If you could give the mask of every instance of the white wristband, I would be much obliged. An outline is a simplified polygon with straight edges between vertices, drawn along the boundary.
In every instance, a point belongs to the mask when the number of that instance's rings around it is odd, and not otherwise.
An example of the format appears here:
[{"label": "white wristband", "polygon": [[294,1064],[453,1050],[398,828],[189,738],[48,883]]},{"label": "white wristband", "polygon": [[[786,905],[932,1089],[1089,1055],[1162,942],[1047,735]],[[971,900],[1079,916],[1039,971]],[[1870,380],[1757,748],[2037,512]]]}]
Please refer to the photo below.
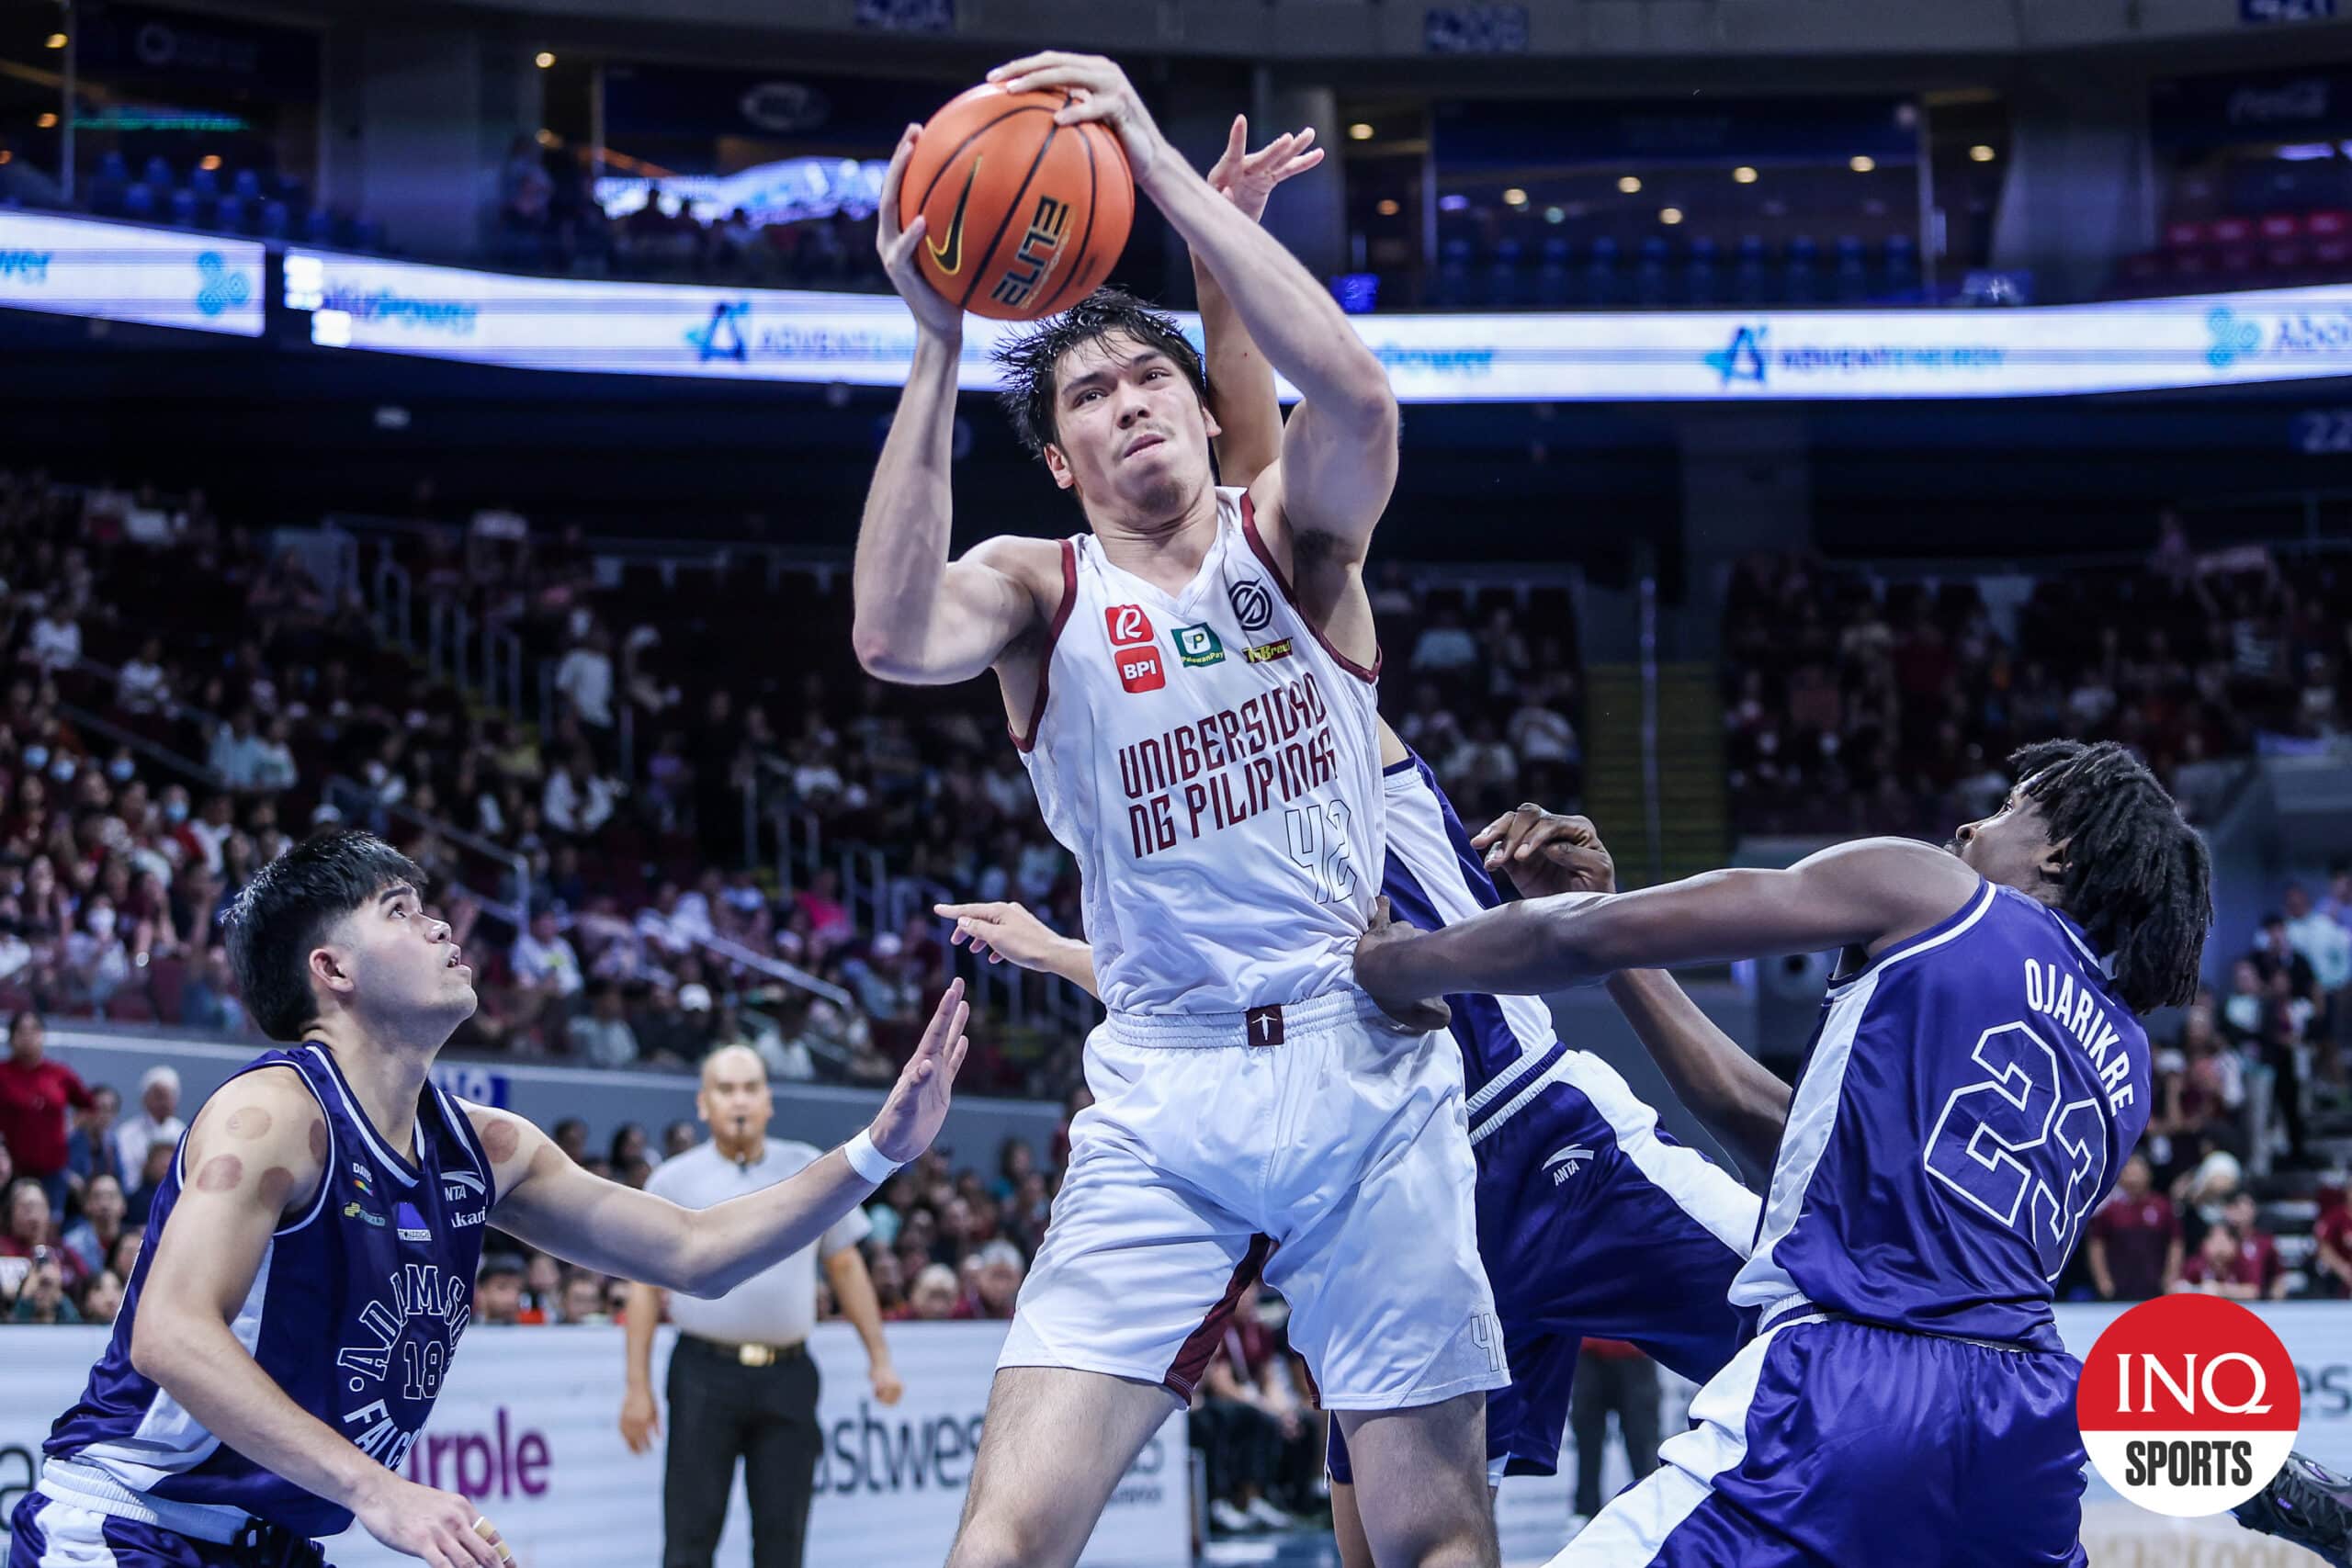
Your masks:
[{"label": "white wristband", "polygon": [[845,1158],[859,1177],[878,1188],[901,1168],[880,1154],[866,1130],[862,1130],[842,1147]]}]

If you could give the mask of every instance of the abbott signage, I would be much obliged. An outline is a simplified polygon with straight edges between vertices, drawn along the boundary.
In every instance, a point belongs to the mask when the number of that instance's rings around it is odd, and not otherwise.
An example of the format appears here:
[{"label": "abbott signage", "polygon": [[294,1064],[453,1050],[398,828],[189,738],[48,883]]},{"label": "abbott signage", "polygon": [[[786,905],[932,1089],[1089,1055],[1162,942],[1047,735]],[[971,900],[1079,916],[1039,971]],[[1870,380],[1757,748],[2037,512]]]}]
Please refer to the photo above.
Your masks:
[{"label": "abbott signage", "polygon": [[264,246],[254,243],[88,220],[10,212],[0,214],[0,307],[256,337],[263,332]]},{"label": "abbott signage", "polygon": [[[515,1549],[520,1568],[639,1568],[661,1561],[662,1459],[630,1454],[618,1435],[623,1335],[612,1327],[474,1327],[465,1337],[431,1419],[401,1466],[409,1478],[474,1498]],[[1003,1324],[959,1323],[892,1327],[890,1343],[907,1393],[896,1407],[875,1404],[855,1336],[839,1325],[821,1325],[810,1344],[824,1382],[819,1415],[825,1430],[808,1541],[810,1568],[944,1561],[964,1501]],[[39,1447],[51,1419],[74,1400],[106,1337],[98,1329],[15,1329],[0,1338],[0,1517],[37,1476]],[[1100,1568],[1183,1568],[1191,1562],[1185,1424],[1173,1413],[1116,1489],[1083,1562]],[[328,1557],[341,1568],[415,1568],[355,1528],[329,1544]],[[719,1568],[749,1568],[749,1515],[739,1478],[720,1545]],[[655,1351],[657,1390],[672,1337],[666,1329]]]}]

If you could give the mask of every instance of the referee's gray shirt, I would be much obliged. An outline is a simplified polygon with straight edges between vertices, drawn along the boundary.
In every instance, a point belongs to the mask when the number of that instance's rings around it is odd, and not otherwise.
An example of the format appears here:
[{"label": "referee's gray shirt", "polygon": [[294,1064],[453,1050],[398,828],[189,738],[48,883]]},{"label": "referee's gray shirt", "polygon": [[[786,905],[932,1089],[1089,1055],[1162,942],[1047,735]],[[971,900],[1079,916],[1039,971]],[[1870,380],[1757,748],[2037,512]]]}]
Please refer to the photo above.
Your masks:
[{"label": "referee's gray shirt", "polygon": [[[816,1263],[862,1241],[872,1230],[862,1209],[853,1208],[811,1246],[789,1256],[716,1299],[704,1300],[673,1292],[670,1301],[671,1320],[684,1332],[726,1343],[794,1344],[807,1339],[816,1322]],[[802,1143],[770,1138],[758,1160],[746,1166],[721,1156],[709,1141],[657,1166],[645,1183],[645,1190],[691,1209],[702,1209],[778,1183],[798,1173],[826,1152]]]}]

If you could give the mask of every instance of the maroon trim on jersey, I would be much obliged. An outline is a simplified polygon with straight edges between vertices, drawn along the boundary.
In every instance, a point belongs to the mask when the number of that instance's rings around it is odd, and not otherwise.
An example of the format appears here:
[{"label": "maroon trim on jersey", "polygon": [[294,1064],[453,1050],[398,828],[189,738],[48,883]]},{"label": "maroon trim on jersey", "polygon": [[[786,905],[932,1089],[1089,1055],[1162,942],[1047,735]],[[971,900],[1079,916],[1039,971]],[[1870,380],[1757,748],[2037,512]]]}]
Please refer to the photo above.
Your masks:
[{"label": "maroon trim on jersey", "polygon": [[1060,542],[1063,586],[1060,602],[1049,626],[1040,656],[1034,705],[1025,734],[1012,730],[1008,723],[1008,732],[1016,747],[1024,753],[1033,750],[1049,694],[1050,665],[1056,645],[1074,608],[1077,592],[1077,570],[1074,541],[1067,539]]},{"label": "maroon trim on jersey", "polygon": [[1353,661],[1337,649],[1300,604],[1293,584],[1277,563],[1259,532],[1254,518],[1254,503],[1246,489],[1240,499],[1241,525],[1247,540],[1257,558],[1275,581],[1293,610],[1306,624],[1317,642],[1334,661],[1349,673],[1368,683],[1376,683],[1385,656],[1376,647],[1374,664],[1368,669]]},{"label": "maroon trim on jersey", "polygon": [[1241,1292],[1259,1278],[1261,1268],[1276,1247],[1270,1235],[1254,1234],[1241,1260],[1237,1264],[1222,1295],[1183,1343],[1161,1381],[1182,1400],[1190,1399],[1230,1320]]}]

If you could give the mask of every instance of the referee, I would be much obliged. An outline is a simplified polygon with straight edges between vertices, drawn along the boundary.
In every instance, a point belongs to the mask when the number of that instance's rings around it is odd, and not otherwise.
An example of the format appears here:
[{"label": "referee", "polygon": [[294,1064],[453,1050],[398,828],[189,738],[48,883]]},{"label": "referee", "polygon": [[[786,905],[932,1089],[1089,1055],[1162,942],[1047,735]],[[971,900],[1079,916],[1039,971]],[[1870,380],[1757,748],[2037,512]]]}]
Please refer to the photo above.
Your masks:
[{"label": "referee", "polygon": [[[711,1568],[739,1457],[746,1463],[754,1568],[800,1568],[821,1433],[818,1418],[819,1376],[805,1343],[816,1318],[816,1261],[822,1258],[835,1299],[866,1346],[875,1397],[894,1404],[902,1393],[883,1335],[877,1299],[856,1246],[871,1230],[861,1210],[854,1209],[816,1243],[712,1301],[673,1295],[668,1307],[679,1332],[667,1375],[672,1426],[665,1457],[663,1568]],[[657,1167],[644,1190],[698,1210],[788,1179],[823,1155],[811,1145],[765,1137],[774,1106],[763,1062],[752,1050],[741,1045],[716,1050],[703,1064],[697,1108],[712,1139]],[[642,1453],[662,1426],[650,1382],[650,1348],[662,1311],[662,1292],[632,1282],[626,1314],[626,1396],[619,1421],[631,1451]]]}]

